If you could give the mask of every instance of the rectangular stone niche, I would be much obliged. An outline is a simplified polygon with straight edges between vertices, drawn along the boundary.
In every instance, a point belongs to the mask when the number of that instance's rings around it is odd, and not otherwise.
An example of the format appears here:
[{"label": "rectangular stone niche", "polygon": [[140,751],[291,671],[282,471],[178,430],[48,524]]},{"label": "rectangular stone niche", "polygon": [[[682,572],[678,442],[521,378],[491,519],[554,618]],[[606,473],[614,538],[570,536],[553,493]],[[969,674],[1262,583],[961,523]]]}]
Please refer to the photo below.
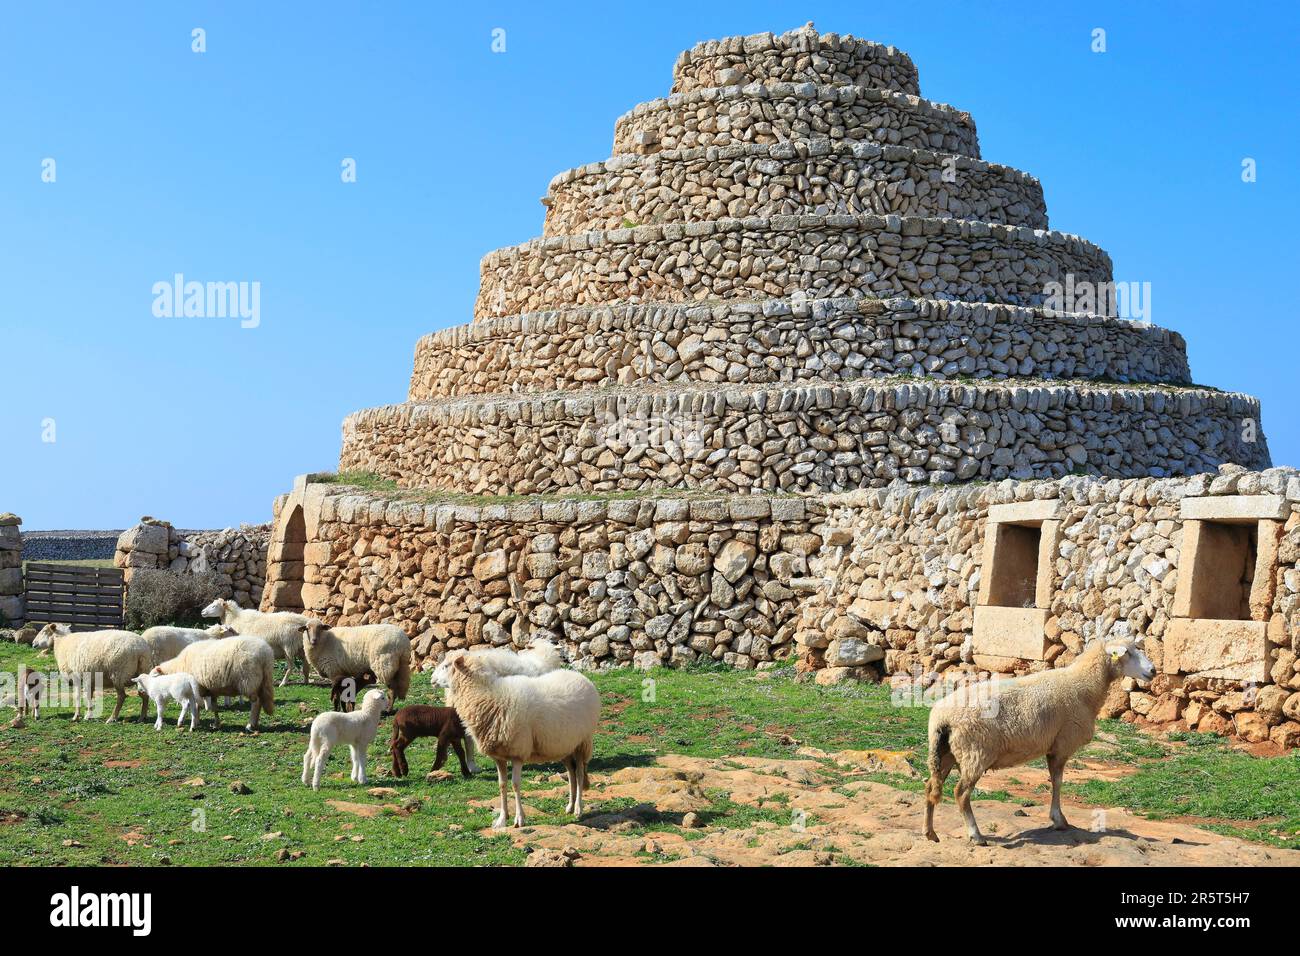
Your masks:
[{"label": "rectangular stone niche", "polygon": [[1179,507],[1184,521],[1179,573],[1165,645],[1165,672],[1262,683],[1269,681],[1267,624],[1272,612],[1278,561],[1277,550],[1290,505],[1280,496],[1214,496],[1184,499]]},{"label": "rectangular stone niche", "polygon": [[1044,660],[1048,647],[1045,630],[1050,611],[1052,566],[1060,530],[1057,501],[1037,501],[990,507],[989,511],[979,595],[975,606],[972,649],[976,665],[992,670],[1007,671],[1021,660]]}]

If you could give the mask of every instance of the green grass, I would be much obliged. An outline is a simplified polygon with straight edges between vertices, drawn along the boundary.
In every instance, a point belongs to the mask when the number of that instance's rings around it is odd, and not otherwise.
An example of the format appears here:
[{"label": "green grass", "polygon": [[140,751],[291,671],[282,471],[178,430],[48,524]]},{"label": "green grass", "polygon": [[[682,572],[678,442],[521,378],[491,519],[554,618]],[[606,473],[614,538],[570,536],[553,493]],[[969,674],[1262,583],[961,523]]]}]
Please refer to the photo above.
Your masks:
[{"label": "green grass", "polygon": [[[387,776],[387,720],[369,754],[370,786],[392,787],[397,795],[374,797],[348,780],[347,754],[333,755],[319,794],[299,783],[307,723],[328,704],[327,688],[293,684],[277,691],[277,709],[257,735],[244,735],[242,716],[229,712],[222,730],[176,731],[174,705],[162,731],[138,722],[139,702],[133,695],[124,708],[125,724],[71,723],[68,710],[51,710],[19,729],[0,725],[0,865],[38,864],[321,865],[336,859],[351,865],[514,865],[525,859],[505,835],[480,836],[494,812],[468,803],[496,798],[495,773],[427,782],[433,748],[422,740],[408,752],[413,776],[399,781]],[[800,744],[827,750],[880,748],[914,751],[913,766],[924,768],[926,709],[892,706],[887,686],[794,684],[790,669],[762,673],[691,668],[645,673],[627,670],[595,675],[604,710],[592,770],[598,773],[651,764],[658,755],[794,758]],[[1300,838],[1274,835],[1300,829],[1300,764],[1295,757],[1261,760],[1227,750],[1216,741],[1166,745],[1141,736],[1127,725],[1105,722],[1093,756],[1133,763],[1139,772],[1116,782],[1073,787],[1085,799],[1156,814],[1187,813],[1216,817],[1214,828],[1280,846],[1300,846]],[[743,806],[716,790],[700,816],[707,826],[741,829],[763,822],[788,825],[791,811],[778,800],[760,807]],[[53,662],[25,647],[0,643],[0,670],[13,672],[19,663],[46,670]],[[531,799],[530,824],[566,823],[560,796]],[[342,812],[327,805],[326,800],[398,807],[369,819]],[[563,786],[547,782],[559,767],[528,768],[525,790]],[[636,826],[647,833],[677,828],[677,815],[649,815]],[[631,801],[595,799],[587,805],[590,816],[630,809]],[[435,702],[426,678],[414,679],[410,703]],[[882,773],[880,783],[916,790],[920,779]],[[295,861],[276,864],[279,849],[305,854]],[[982,793],[982,798],[1007,799],[1004,793]],[[238,780],[252,792],[232,792]],[[701,831],[682,830],[689,840]]]}]

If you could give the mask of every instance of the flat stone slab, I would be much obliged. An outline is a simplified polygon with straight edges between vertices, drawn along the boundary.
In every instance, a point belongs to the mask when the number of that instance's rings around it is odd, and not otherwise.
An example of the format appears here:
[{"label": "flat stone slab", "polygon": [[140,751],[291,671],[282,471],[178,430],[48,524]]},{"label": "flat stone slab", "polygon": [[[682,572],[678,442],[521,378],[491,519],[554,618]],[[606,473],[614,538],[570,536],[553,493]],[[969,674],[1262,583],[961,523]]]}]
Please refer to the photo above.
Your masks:
[{"label": "flat stone slab", "polygon": [[1278,495],[1235,495],[1183,498],[1180,504],[1180,515],[1183,520],[1195,519],[1225,522],[1251,522],[1263,519],[1283,520],[1289,516],[1290,508],[1285,497]]},{"label": "flat stone slab", "polygon": [[1263,684],[1269,681],[1267,622],[1194,618],[1171,619],[1165,634],[1164,653],[1165,672],[1242,681],[1252,681]]}]

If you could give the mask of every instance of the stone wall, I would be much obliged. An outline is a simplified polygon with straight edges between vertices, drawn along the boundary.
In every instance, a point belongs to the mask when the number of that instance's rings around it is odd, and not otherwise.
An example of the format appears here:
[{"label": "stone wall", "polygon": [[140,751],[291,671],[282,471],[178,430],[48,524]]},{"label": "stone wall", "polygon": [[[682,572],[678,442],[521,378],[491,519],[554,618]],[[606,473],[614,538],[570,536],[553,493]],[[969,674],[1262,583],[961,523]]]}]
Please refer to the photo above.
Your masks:
[{"label": "stone wall", "polygon": [[139,568],[164,569],[180,573],[215,573],[221,585],[223,597],[233,598],[241,607],[259,607],[262,598],[271,525],[243,525],[239,528],[183,533],[176,529],[168,522],[146,516],[140,523],[124,532],[119,539],[114,557],[115,565],[123,569],[128,583],[134,570]]},{"label": "stone wall", "polygon": [[982,385],[939,384],[920,379],[911,382],[798,387],[664,388],[393,405],[356,413],[344,421],[340,470],[370,471],[406,486],[485,494],[692,488],[729,492],[824,492],[885,485],[899,477],[910,483],[936,483],[975,479],[1056,477],[1076,471],[1130,478],[1154,472],[1184,474],[1212,469],[1224,461],[1270,464],[1262,434],[1255,443],[1242,442],[1244,420],[1258,424],[1258,402],[1246,396],[1209,391],[1005,383]]},{"label": "stone wall", "polygon": [[[811,574],[825,582],[804,604],[796,636],[802,667],[827,682],[857,675],[852,668],[880,652],[884,670],[900,680],[927,683],[946,672],[1032,671],[1069,664],[1089,640],[1120,634],[1144,635],[1146,650],[1160,673],[1147,688],[1128,680],[1111,695],[1103,714],[1143,719],[1292,746],[1300,745],[1300,569],[1300,473],[1283,467],[1255,473],[1227,465],[1218,473],[1175,479],[1101,480],[1088,477],[939,489],[892,488],[830,497],[821,533],[827,545],[812,562]],[[1186,575],[1185,500],[1231,496],[1283,499],[1271,540],[1259,537],[1270,575],[1253,590],[1251,638],[1221,642],[1222,631],[1247,627],[1243,620],[1196,622],[1197,639],[1179,638],[1177,654],[1170,652],[1171,635],[1187,628],[1187,613],[1177,607],[1180,575]],[[991,509],[1026,502],[1054,506],[1056,517],[1040,587],[1046,592],[1033,660],[1007,656],[1006,634],[982,631],[976,622],[984,578],[990,574],[986,539]],[[1233,577],[1204,584],[1219,593],[1237,584]]]},{"label": "stone wall", "polygon": [[[819,503],[798,498],[668,498],[633,500],[539,501],[480,506],[393,501],[338,486],[311,485],[302,593],[305,610],[332,623],[392,622],[414,636],[417,658],[438,658],[447,649],[484,643],[523,646],[534,636],[556,640],[582,666],[678,664],[704,656],[744,669],[790,654],[800,587],[817,586],[805,580],[807,557],[822,541],[811,530],[823,517]],[[280,506],[281,517],[304,500],[300,493]]]},{"label": "stone wall", "polygon": [[1161,328],[1085,314],[1051,314],[1038,309],[932,300],[848,298],[676,305],[616,305],[488,319],[424,336],[417,345],[409,401],[460,395],[553,391],[643,383],[818,382],[919,374],[938,379],[1002,379],[1020,377],[1185,384],[1191,381],[1183,336]]},{"label": "stone wall", "polygon": [[823,138],[764,146],[752,145],[663,151],[649,156],[621,155],[562,173],[553,179],[543,203],[547,208],[544,237],[649,224],[704,221],[727,217],[827,214],[890,214],[977,220],[1046,229],[1047,215],[1041,186],[1036,178],[1016,170],[952,154],[862,142],[839,142]]},{"label": "stone wall", "polygon": [[[295,511],[304,531],[301,595],[306,610],[334,623],[393,622],[414,636],[419,658],[436,658],[447,649],[482,643],[523,645],[538,636],[555,640],[582,667],[677,665],[704,655],[742,669],[794,657],[800,671],[826,683],[855,678],[917,685],[1068,665],[1090,640],[1139,633],[1159,673],[1148,687],[1125,681],[1109,697],[1103,714],[1296,747],[1300,736],[1300,472],[1282,467],[1254,473],[1229,464],[1217,473],[1170,479],[1103,480],[1088,477],[923,489],[902,486],[821,497],[707,497],[513,501],[474,505],[387,498],[337,484],[303,482],[277,505],[279,523]],[[1192,620],[1186,597],[1192,515],[1213,513],[1216,501],[1237,516],[1265,508],[1252,558],[1264,572],[1245,584],[1251,598],[1224,620]],[[1042,615],[1024,652],[978,621],[990,604],[988,530],[1009,509],[1048,515],[1037,600]],[[1225,579],[1201,582],[1212,590],[1239,586],[1239,568]]]},{"label": "stone wall", "polygon": [[24,622],[23,544],[20,530],[21,518],[11,513],[2,513],[0,517],[0,624],[12,626]]},{"label": "stone wall", "polygon": [[887,89],[913,94],[919,93],[917,70],[908,55],[899,49],[850,36],[806,29],[779,35],[767,33],[705,41],[682,53],[674,66],[672,92],[764,82],[783,82],[851,85]]},{"label": "stone wall", "polygon": [[889,216],[828,216],[754,217],[685,224],[647,225],[604,232],[538,239],[494,252],[482,259],[480,290],[474,313],[478,319],[578,305],[597,305],[620,301],[682,302],[783,297],[801,294],[813,299],[839,296],[939,298],[1033,306],[1045,303],[1049,282],[1105,285],[1111,281],[1111,260],[1103,250],[1078,237],[1062,233],[962,220]]},{"label": "stone wall", "polygon": [[746,144],[767,144],[820,137],[935,150],[980,158],[976,127],[969,113],[911,95],[865,87],[773,82],[690,91],[639,104],[615,122],[613,153],[647,153],[663,150]]}]

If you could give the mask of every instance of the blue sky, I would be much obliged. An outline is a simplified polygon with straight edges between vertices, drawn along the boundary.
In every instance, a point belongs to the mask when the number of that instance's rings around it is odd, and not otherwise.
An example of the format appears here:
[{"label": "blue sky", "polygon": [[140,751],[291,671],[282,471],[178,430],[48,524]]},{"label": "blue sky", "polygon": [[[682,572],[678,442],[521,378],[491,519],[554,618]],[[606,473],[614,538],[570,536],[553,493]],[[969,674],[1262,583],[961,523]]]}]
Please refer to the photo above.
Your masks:
[{"label": "blue sky", "polygon": [[[637,103],[667,94],[676,53],[706,38],[816,25],[901,46],[919,66],[923,95],[973,112],[986,159],[1024,169],[1043,179],[1053,228],[1084,235],[1112,253],[1117,279],[1153,283],[1152,320],[1185,334],[1196,381],[1259,394],[1275,463],[1300,464],[1293,309],[1286,305],[1296,271],[1297,43],[1300,21],[1295,4],[1053,3],[603,3],[450,5],[390,2],[279,4],[252,3],[10,4],[0,14],[0,312],[0,508],[23,515],[26,529],[122,527],[149,513],[191,528],[268,520],[272,501],[300,473],[336,466],[342,417],[359,408],[404,400],[417,337],[470,319],[482,255],[541,232],[541,197],[555,172],[609,155],[614,119]],[[243,330],[236,319],[155,317],[152,287],[179,272],[194,280],[261,282],[260,326]],[[1107,30],[1107,53],[1089,51],[1093,27]],[[1241,183],[1242,158],[1257,160],[1258,182]],[[339,181],[344,157],[357,160],[357,183]],[[192,28],[206,30],[207,52],[191,52]],[[491,52],[492,29],[505,29],[506,53]],[[56,160],[56,182],[40,181],[45,158]],[[42,441],[46,419],[55,420],[55,442]]]}]

